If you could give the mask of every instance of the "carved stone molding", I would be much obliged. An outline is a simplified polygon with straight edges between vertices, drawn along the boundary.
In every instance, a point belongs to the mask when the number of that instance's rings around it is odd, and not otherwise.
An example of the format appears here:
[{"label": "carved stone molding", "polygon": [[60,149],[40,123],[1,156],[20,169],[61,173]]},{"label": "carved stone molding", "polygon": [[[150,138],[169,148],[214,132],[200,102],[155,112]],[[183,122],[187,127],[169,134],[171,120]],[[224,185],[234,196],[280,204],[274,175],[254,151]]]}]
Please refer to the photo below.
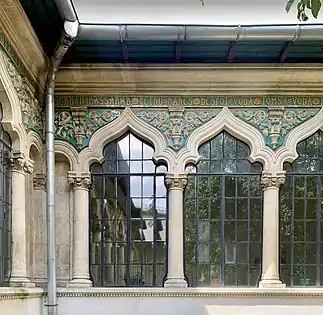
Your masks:
[{"label": "carved stone molding", "polygon": [[35,174],[33,178],[33,186],[35,190],[46,190],[46,178],[45,174]]},{"label": "carved stone molding", "polygon": [[275,150],[283,145],[286,136],[292,129],[306,121],[314,116],[320,109],[295,109],[291,108],[287,109],[277,107],[277,108],[270,107],[270,108],[257,109],[237,110],[232,111],[234,115],[240,118],[256,128],[262,132],[266,145]]},{"label": "carved stone molding", "polygon": [[35,88],[31,85],[29,80],[21,75],[17,69],[8,56],[4,53],[1,54],[3,59],[6,66],[7,71],[18,97],[19,101],[23,124],[27,130],[31,129],[38,133],[39,135],[43,136],[44,129],[44,125],[42,112],[42,108],[38,100],[35,96]]},{"label": "carved stone molding", "polygon": [[83,174],[79,175],[72,172],[68,174],[68,181],[73,187],[73,189],[85,189],[85,190],[89,189],[89,188],[91,184],[91,179],[89,175],[90,174]]},{"label": "carved stone molding", "polygon": [[268,174],[263,174],[261,182],[264,189],[272,187],[281,188],[279,187],[285,183],[285,176],[281,174],[281,175],[276,176],[272,176]]},{"label": "carved stone molding", "polygon": [[17,172],[26,173],[30,173],[30,175],[33,171],[33,167],[32,164],[22,157],[16,157],[11,159],[11,167],[12,171]]},{"label": "carved stone molding", "polygon": [[168,144],[173,150],[177,151],[186,146],[188,136],[198,127],[209,121],[217,115],[219,111],[217,110],[185,110],[179,107],[180,108],[172,108],[168,110],[149,110],[151,109],[140,110],[136,112],[136,115],[165,134]]},{"label": "carved stone molding", "polygon": [[68,109],[57,111],[55,115],[56,139],[64,140],[70,143],[79,151],[80,151],[87,146],[92,135],[96,130],[118,118],[120,114],[120,110],[104,109],[94,109],[87,110],[87,108],[73,108],[73,110],[68,110]]},{"label": "carved stone molding", "polygon": [[182,173],[176,174],[168,173],[166,174],[165,183],[166,185],[169,190],[174,189],[179,189],[184,190],[184,189],[187,184],[187,175],[186,173]]}]

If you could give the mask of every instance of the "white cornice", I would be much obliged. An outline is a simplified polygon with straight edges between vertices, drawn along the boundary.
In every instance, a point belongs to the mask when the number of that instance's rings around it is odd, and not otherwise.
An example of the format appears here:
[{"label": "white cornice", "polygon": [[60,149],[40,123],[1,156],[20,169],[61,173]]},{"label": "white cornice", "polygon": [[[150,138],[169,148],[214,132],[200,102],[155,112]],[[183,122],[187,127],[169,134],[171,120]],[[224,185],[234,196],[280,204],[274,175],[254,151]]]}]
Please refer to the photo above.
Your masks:
[{"label": "white cornice", "polygon": [[107,95],[111,94],[142,95],[257,95],[323,95],[323,86],[322,65],[281,65],[277,64],[253,65],[156,65],[134,65],[106,64],[96,65],[91,64],[87,65],[73,65],[61,67],[57,77],[56,94],[61,95]]}]

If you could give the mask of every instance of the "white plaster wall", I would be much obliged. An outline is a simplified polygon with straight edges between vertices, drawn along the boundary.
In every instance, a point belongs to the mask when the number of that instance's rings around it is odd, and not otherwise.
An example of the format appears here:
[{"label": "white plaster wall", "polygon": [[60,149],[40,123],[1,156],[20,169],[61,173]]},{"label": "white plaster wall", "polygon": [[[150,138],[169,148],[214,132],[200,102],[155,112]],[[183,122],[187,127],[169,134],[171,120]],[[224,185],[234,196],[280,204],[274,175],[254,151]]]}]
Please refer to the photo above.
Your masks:
[{"label": "white plaster wall", "polygon": [[67,173],[70,169],[69,164],[65,161],[56,161],[56,234],[57,238],[56,239],[57,245],[56,249],[57,259],[57,273],[58,285],[65,285],[70,279],[70,267],[71,263],[70,254],[71,250],[70,245],[71,234],[72,230],[70,218],[70,186],[67,177]]},{"label": "white plaster wall", "polygon": [[37,297],[39,298],[31,298],[23,299],[25,298],[17,299],[0,299],[0,314],[3,315],[45,315],[43,298]]},{"label": "white plaster wall", "polygon": [[261,298],[210,298],[188,297],[184,298],[164,297],[153,298],[147,297],[143,298],[137,297],[118,297],[88,298],[82,297],[78,298],[62,297],[59,300],[58,315],[86,315],[90,314],[101,315],[111,314],[116,315],[182,315],[266,315],[319,315],[323,314],[323,300],[299,299],[283,299]]}]

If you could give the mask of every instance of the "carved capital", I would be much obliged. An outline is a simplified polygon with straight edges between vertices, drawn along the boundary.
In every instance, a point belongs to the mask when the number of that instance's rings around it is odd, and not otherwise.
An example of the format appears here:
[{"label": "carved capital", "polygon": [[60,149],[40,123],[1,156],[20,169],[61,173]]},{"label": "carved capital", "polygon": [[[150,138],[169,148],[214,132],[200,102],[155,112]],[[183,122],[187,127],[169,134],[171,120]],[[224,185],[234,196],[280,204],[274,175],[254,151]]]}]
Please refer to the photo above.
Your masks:
[{"label": "carved capital", "polygon": [[69,185],[70,183],[73,187],[73,189],[83,189],[88,190],[91,184],[91,180],[90,176],[79,176],[69,175],[68,179]]},{"label": "carved capital", "polygon": [[264,174],[262,178],[262,185],[264,189],[272,187],[281,188],[279,187],[285,183],[285,176],[283,175],[272,176]]},{"label": "carved capital", "polygon": [[33,172],[33,168],[32,164],[22,157],[16,157],[11,159],[11,167],[12,171],[16,172],[27,173],[31,173]]},{"label": "carved capital", "polygon": [[185,173],[174,174],[168,173],[167,175],[166,173],[165,183],[167,187],[169,190],[174,189],[179,189],[184,190],[185,187],[187,183],[187,174]]},{"label": "carved capital", "polygon": [[33,186],[35,190],[46,190],[46,178],[45,174],[35,174],[35,176],[33,178]]}]

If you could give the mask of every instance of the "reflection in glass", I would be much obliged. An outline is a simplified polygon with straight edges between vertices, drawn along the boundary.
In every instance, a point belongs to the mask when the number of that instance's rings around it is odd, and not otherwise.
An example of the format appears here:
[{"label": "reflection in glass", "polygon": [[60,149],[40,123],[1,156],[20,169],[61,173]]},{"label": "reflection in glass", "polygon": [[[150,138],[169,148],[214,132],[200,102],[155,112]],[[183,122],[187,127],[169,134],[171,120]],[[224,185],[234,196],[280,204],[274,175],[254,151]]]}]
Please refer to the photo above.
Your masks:
[{"label": "reflection in glass", "polygon": [[261,175],[262,167],[258,163],[252,164],[247,160],[250,154],[248,146],[225,132],[222,132],[214,138],[202,145],[199,149],[201,159],[196,167],[191,165],[187,166],[188,176],[188,183],[185,190],[185,270],[190,286],[256,286],[260,273],[261,251],[262,216],[262,202]]},{"label": "reflection in glass", "polygon": [[[11,268],[11,200],[12,194],[10,157],[11,147],[11,142],[9,134],[3,131],[1,124],[0,125],[0,286],[7,285],[9,281],[10,274]],[[2,110],[0,104],[0,121],[2,117]]]},{"label": "reflection in glass", "polygon": [[95,286],[162,286],[165,274],[166,260],[167,199],[164,177],[166,170],[165,166],[156,166],[152,158],[154,153],[153,149],[130,133],[121,138],[107,145],[103,153],[105,159],[102,165],[96,164],[91,165],[92,180],[93,184],[90,193],[91,206],[90,221],[91,274]]},{"label": "reflection in glass", "polygon": [[323,191],[323,134],[321,130],[297,145],[298,158],[291,164],[286,163],[284,166],[286,173],[286,180],[281,190],[280,227],[281,271],[284,283],[290,286],[323,286],[323,218],[322,213]]}]

